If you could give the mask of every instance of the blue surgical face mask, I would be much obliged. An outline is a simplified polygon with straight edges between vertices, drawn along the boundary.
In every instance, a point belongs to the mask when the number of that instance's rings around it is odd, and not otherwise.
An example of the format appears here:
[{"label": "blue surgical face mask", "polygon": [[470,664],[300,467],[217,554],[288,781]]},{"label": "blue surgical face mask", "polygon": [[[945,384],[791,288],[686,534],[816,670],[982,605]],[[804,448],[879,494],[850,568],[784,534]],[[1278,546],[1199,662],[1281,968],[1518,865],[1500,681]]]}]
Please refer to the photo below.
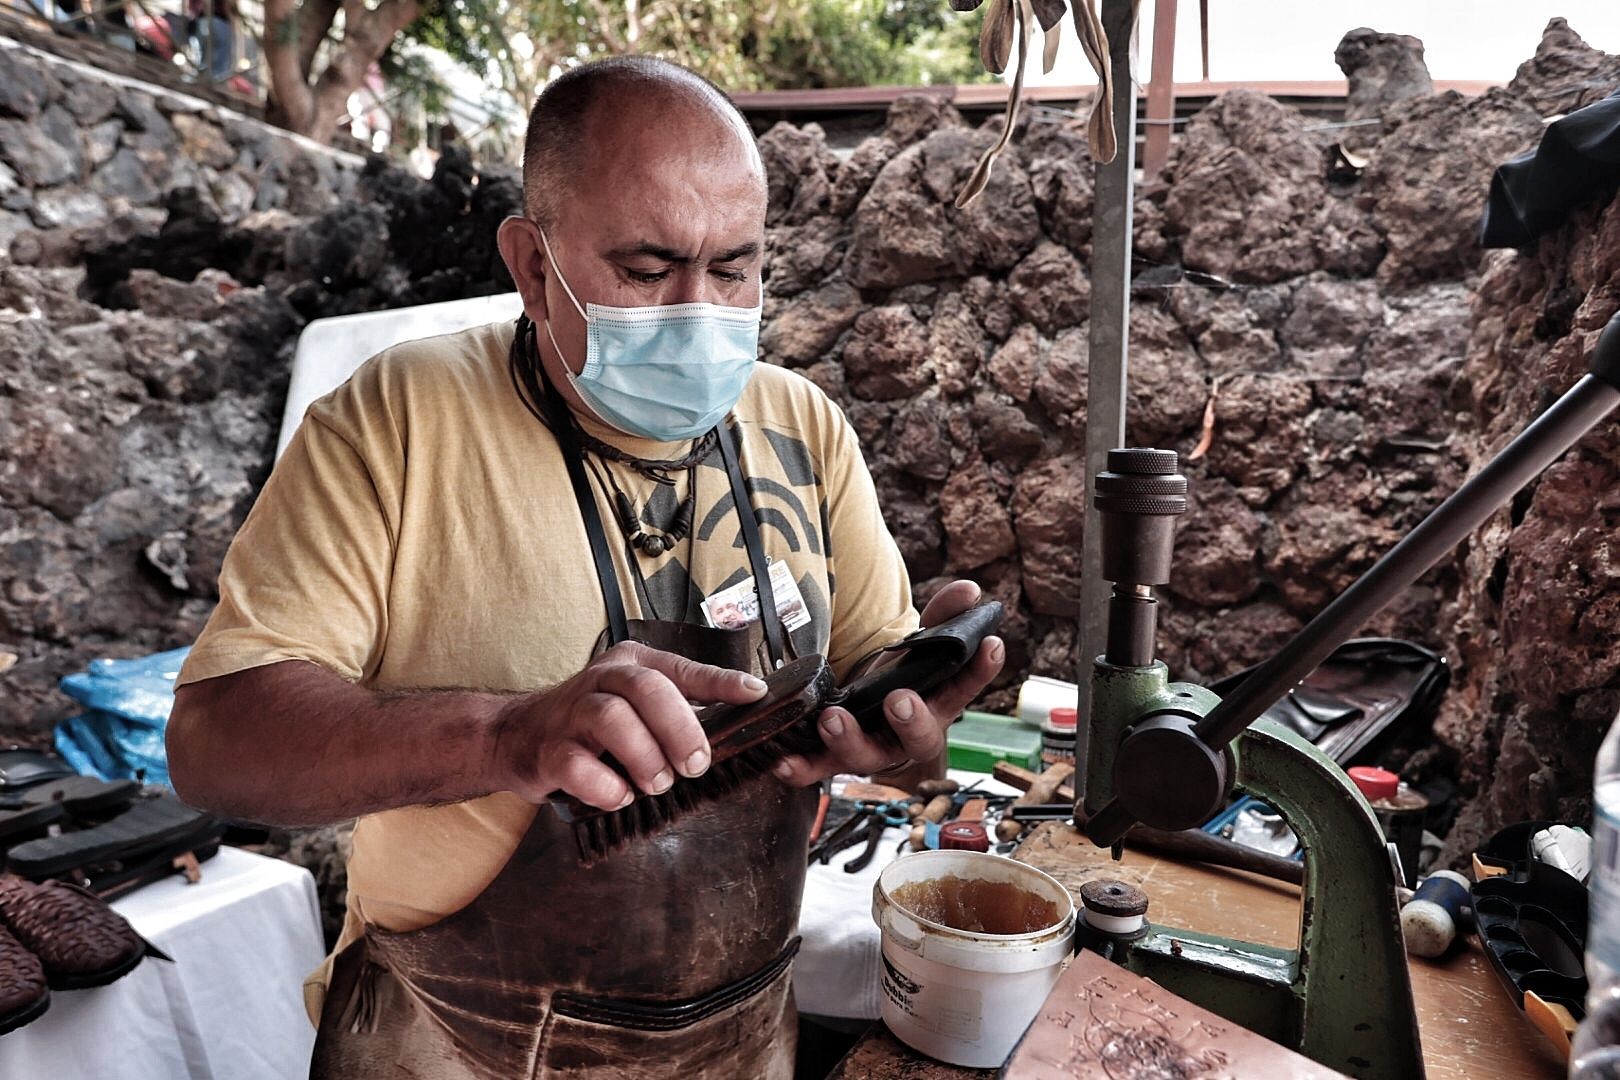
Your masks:
[{"label": "blue surgical face mask", "polygon": [[[628,434],[665,442],[694,438],[713,428],[738,402],[752,375],[757,356],[761,309],[727,307],[704,302],[627,308],[590,304],[582,307],[562,274],[542,229],[541,237],[553,271],[587,326],[587,353],[583,369],[568,378],[582,400],[604,423]],[[562,354],[547,319],[545,328],[555,350]]]}]

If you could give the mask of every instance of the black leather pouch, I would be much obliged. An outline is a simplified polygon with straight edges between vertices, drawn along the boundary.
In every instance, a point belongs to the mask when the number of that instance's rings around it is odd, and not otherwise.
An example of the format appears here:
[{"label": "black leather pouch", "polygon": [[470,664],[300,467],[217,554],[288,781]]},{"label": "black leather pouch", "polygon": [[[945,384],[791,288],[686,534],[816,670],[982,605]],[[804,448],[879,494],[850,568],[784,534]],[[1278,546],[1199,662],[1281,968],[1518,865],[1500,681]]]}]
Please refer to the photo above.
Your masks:
[{"label": "black leather pouch", "polygon": [[[1418,737],[1429,727],[1449,682],[1450,670],[1443,656],[1414,643],[1389,638],[1360,638],[1346,642],[1290,692],[1273,704],[1263,715],[1296,731],[1341,765],[1373,759],[1390,740]],[[1256,669],[1251,668],[1210,684],[1217,694],[1228,694]]]},{"label": "black leather pouch", "polygon": [[882,703],[889,693],[906,688],[925,696],[953,678],[971,662],[984,640],[998,630],[1004,618],[1004,607],[995,600],[978,605],[937,626],[921,629],[900,641],[864,656],[850,671],[843,683],[824,703],[842,707],[854,715],[865,731],[888,730],[882,715]]}]

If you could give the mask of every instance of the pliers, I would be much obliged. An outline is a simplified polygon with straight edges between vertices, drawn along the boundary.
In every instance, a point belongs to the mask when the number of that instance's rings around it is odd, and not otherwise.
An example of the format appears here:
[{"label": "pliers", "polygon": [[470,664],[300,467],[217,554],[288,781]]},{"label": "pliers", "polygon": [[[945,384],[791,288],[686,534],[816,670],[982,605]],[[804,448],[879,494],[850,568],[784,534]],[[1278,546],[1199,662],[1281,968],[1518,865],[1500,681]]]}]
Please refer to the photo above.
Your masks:
[{"label": "pliers", "polygon": [[847,873],[858,872],[870,864],[883,834],[888,827],[905,825],[909,820],[907,804],[899,802],[877,802],[858,800],[854,814],[809,850],[809,862],[829,864],[833,855],[863,842],[867,845],[862,852],[843,866]]}]

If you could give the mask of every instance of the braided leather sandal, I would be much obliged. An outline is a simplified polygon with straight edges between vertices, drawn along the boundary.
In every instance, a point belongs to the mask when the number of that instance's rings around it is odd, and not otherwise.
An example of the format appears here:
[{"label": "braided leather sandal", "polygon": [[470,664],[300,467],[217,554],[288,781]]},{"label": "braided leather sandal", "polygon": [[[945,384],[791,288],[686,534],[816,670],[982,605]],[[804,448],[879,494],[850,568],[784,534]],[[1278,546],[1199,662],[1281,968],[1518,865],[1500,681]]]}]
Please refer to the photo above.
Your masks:
[{"label": "braided leather sandal", "polygon": [[11,875],[0,879],[0,918],[14,937],[40,960],[49,987],[54,990],[73,990],[107,985],[136,968],[150,948],[123,917],[90,892],[59,880],[36,884]]},{"label": "braided leather sandal", "polygon": [[45,973],[41,961],[10,933],[0,926],[0,1036],[42,1016],[50,1004],[50,994]]}]

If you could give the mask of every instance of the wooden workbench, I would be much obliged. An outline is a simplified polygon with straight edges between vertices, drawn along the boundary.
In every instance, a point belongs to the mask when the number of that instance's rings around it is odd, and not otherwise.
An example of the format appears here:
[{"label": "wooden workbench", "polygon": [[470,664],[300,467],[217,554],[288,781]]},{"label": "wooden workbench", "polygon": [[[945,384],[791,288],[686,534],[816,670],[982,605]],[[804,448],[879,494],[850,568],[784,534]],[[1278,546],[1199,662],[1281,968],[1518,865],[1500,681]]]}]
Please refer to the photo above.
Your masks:
[{"label": "wooden workbench", "polygon": [[[1053,875],[1076,896],[1082,882],[1105,876],[1138,884],[1150,895],[1152,921],[1282,947],[1295,947],[1298,940],[1299,888],[1241,872],[1173,861],[1128,850],[1117,864],[1067,824],[1051,823],[1038,827],[1020,848],[1016,857]],[[1429,1080],[1551,1080],[1565,1076],[1565,1066],[1509,1000],[1473,938],[1440,962],[1411,958],[1410,968],[1424,1056]],[[828,1080],[951,1080],[993,1077],[995,1071],[960,1068],[932,1061],[902,1045],[878,1022],[834,1071]]]}]

